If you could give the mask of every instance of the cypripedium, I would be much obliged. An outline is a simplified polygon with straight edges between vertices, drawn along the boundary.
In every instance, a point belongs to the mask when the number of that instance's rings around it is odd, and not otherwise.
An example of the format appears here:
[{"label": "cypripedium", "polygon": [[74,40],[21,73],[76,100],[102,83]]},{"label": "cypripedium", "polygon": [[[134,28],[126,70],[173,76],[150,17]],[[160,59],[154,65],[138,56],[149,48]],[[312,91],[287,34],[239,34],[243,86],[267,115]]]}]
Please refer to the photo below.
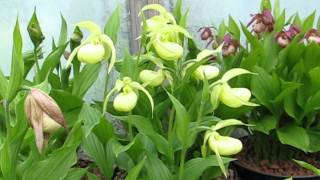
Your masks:
[{"label": "cypripedium", "polygon": [[313,43],[320,44],[320,32],[316,29],[312,29],[310,30],[306,33],[305,37],[308,43],[315,42]]},{"label": "cypripedium", "polygon": [[77,54],[77,56],[79,61],[88,64],[95,64],[103,60],[103,59],[106,60],[110,59],[109,67],[108,68],[108,72],[110,72],[115,62],[116,57],[116,53],[114,45],[111,39],[101,31],[100,27],[94,23],[90,21],[84,21],[76,24],[77,27],[86,29],[90,31],[91,33],[88,38],[83,41],[80,45],[73,50],[68,59],[68,61],[66,67],[67,68],[70,66],[72,61]]},{"label": "cypripedium", "polygon": [[45,93],[38,89],[31,89],[25,101],[25,110],[27,118],[29,122],[34,130],[36,140],[36,144],[39,151],[42,152],[44,145],[44,139],[48,137],[48,135],[55,132],[62,127],[66,128],[65,120],[61,111],[59,107],[53,99]]},{"label": "cypripedium", "polygon": [[123,112],[129,112],[133,110],[136,105],[138,98],[138,91],[140,90],[144,93],[145,93],[149,100],[151,105],[152,111],[153,112],[154,107],[154,103],[152,98],[148,91],[140,84],[138,82],[134,81],[129,77],[125,77],[121,80],[117,80],[114,88],[108,93],[104,102],[103,109],[103,113],[105,113],[107,109],[107,104],[109,99],[112,94],[118,92],[118,93],[114,99],[113,103],[113,107],[118,111]]},{"label": "cypripedium", "polygon": [[211,103],[213,107],[213,110],[217,108],[220,102],[221,102],[226,105],[233,108],[237,108],[243,106],[243,105],[250,106],[258,106],[258,104],[253,103],[248,101],[250,100],[251,95],[251,91],[246,88],[231,88],[228,83],[229,80],[237,76],[244,74],[252,74],[252,73],[244,69],[239,68],[235,68],[226,72],[221,79],[217,81],[210,85],[210,88],[212,88],[211,95]]},{"label": "cypripedium", "polygon": [[235,138],[227,136],[220,135],[217,131],[221,129],[230,126],[244,125],[249,126],[238,120],[234,119],[226,119],[228,120],[223,120],[219,121],[215,126],[214,124],[211,128],[205,128],[208,129],[205,134],[203,144],[201,148],[202,155],[205,157],[207,154],[207,143],[210,149],[210,150],[214,152],[217,158],[220,167],[224,174],[226,175],[226,171],[222,160],[220,156],[220,155],[225,156],[229,156],[234,155],[238,153],[242,150],[243,146],[241,141]]},{"label": "cypripedium", "polygon": [[164,60],[171,61],[175,61],[182,57],[183,53],[183,49],[179,35],[182,34],[187,38],[191,38],[190,34],[183,28],[177,25],[167,25],[162,28],[156,31],[150,33],[148,36],[150,36],[150,41],[146,49],[150,49],[151,46],[153,46],[157,54]]},{"label": "cypripedium", "polygon": [[142,70],[139,75],[140,80],[146,85],[153,87],[155,87],[161,85],[165,79],[165,74],[164,76],[163,70],[160,69],[156,71],[150,70]]},{"label": "cypripedium", "polygon": [[276,38],[275,36],[277,42],[280,46],[281,47],[283,48],[287,46],[298,33],[300,33],[300,28],[294,25],[291,25],[288,30],[284,30],[276,34]]},{"label": "cypripedium", "polygon": [[[212,79],[218,76],[220,71],[220,69],[214,64],[204,64],[206,65],[201,65],[196,68],[193,72],[193,75],[196,79],[201,80],[207,79],[208,80]],[[203,50],[198,54],[196,59],[192,60],[189,61],[191,62],[187,65],[186,69],[190,68],[192,65],[200,61],[206,60],[212,57],[212,56],[216,56],[220,53],[222,52],[222,46],[219,46],[217,49],[213,50],[205,49]]]},{"label": "cypripedium", "polygon": [[253,16],[251,20],[248,24],[247,26],[248,26],[252,25],[252,29],[258,36],[260,33],[267,32],[271,32],[273,29],[274,24],[274,20],[272,14],[270,10],[265,10],[261,13],[257,13],[259,14],[251,15]]},{"label": "cypripedium", "polygon": [[233,39],[231,35],[230,34],[226,34],[223,39],[223,49],[222,47],[223,56],[227,56],[234,55],[237,51],[239,47],[239,42],[237,40]]},{"label": "cypripedium", "polygon": [[180,38],[180,34],[184,34],[183,35],[188,38],[192,38],[191,37],[188,32],[183,28],[176,24],[175,18],[173,17],[171,13],[167,11],[163,6],[156,4],[150,4],[152,5],[147,5],[142,8],[141,12],[148,10],[155,10],[159,12],[159,15],[155,16],[146,20],[146,31],[148,32],[147,36],[151,38],[147,46],[147,50],[154,46],[155,51],[158,55],[160,57],[164,60],[173,61],[177,60],[182,57],[183,53],[183,48],[181,44],[182,42]]},{"label": "cypripedium", "polygon": [[150,4],[143,7],[140,12],[139,14],[140,16],[142,12],[149,10],[154,10],[159,12],[159,15],[156,15],[146,20],[146,28],[147,32],[156,31],[168,24],[176,24],[175,18],[173,17],[171,13],[167,11],[164,7],[158,4]]}]

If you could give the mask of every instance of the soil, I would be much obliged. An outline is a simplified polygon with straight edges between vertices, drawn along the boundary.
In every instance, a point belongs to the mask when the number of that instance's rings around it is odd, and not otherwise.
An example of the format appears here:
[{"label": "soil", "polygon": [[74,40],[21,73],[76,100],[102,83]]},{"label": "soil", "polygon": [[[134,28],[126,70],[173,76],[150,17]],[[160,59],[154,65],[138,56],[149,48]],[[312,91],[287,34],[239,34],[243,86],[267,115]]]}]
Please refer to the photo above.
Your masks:
[{"label": "soil", "polygon": [[[291,160],[277,160],[270,162],[268,161],[270,160],[261,159],[263,160],[258,159],[254,152],[253,148],[249,145],[251,144],[245,140],[241,139],[244,144],[244,149],[239,153],[237,157],[236,157],[241,164],[247,168],[257,172],[262,172],[266,174],[269,174],[279,176],[314,176],[315,174],[311,171],[301,167],[293,161]],[[300,154],[296,159],[302,160],[311,164],[318,168],[320,168],[320,155],[319,153],[315,153],[311,154],[312,153],[308,154]]]},{"label": "soil", "polygon": [[[114,177],[113,175],[112,180],[124,180],[127,175],[127,172],[119,168],[115,168],[114,173]],[[79,157],[77,164],[75,166],[79,168],[86,168],[90,166],[93,162],[90,159],[82,157],[80,159]],[[90,168],[89,167],[89,172],[90,172],[96,175],[99,179],[104,180],[105,178],[102,174],[98,168],[94,167]],[[88,177],[83,177],[82,180],[88,180]]]}]

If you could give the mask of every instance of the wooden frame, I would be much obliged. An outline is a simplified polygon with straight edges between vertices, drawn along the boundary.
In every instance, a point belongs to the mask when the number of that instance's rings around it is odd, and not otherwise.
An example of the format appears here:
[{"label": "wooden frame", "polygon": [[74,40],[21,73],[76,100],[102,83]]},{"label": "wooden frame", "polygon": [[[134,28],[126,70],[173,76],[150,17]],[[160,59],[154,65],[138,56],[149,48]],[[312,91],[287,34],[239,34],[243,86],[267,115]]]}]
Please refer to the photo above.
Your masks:
[{"label": "wooden frame", "polygon": [[[161,2],[161,0],[128,0],[129,20],[130,20],[129,24],[129,28],[130,34],[129,38],[130,52],[133,53],[137,53],[139,50],[139,42],[137,39],[137,38],[140,34],[141,26],[141,21],[138,15],[139,12],[142,7],[147,4],[160,4]],[[150,17],[156,14],[153,12],[149,12],[145,15],[147,15],[147,17]]]}]

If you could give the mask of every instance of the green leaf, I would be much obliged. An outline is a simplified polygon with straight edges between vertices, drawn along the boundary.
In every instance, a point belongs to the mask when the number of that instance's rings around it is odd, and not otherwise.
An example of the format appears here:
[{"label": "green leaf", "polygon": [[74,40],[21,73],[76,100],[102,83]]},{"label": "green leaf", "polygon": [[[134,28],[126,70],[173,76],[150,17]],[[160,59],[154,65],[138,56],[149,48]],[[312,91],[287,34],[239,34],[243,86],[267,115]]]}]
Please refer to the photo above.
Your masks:
[{"label": "green leaf", "polygon": [[58,44],[58,46],[63,46],[65,43],[66,45],[68,33],[67,24],[65,19],[62,14],[60,14],[61,18],[61,23],[60,34]]},{"label": "green leaf", "polygon": [[282,30],[286,22],[285,23],[286,17],[285,15],[286,13],[284,9],[279,17],[278,17],[276,22],[275,23],[275,31],[278,32]]},{"label": "green leaf", "polygon": [[72,129],[67,138],[63,146],[59,149],[55,150],[46,158],[39,161],[34,162],[31,166],[29,166],[23,174],[22,179],[26,180],[30,179],[37,180],[44,180],[42,179],[51,180],[62,179],[67,176],[70,169],[77,161],[77,149],[81,141],[82,137],[82,132],[80,127],[80,123],[77,123]]},{"label": "green leaf", "polygon": [[320,176],[320,169],[319,169],[316,167],[306,162],[298,160],[293,159],[294,163],[295,162],[300,166],[309,170],[313,171],[316,175]]},{"label": "green leaf", "polygon": [[172,178],[172,176],[166,165],[164,164],[162,160],[161,160],[155,155],[147,152],[147,159],[144,166],[146,170],[148,175],[148,179],[157,180],[168,180]]},{"label": "green leaf", "polygon": [[67,176],[68,173],[70,168],[75,164],[77,160],[76,153],[77,146],[70,146],[68,147],[64,147],[59,149],[55,151],[46,159],[33,163],[26,171],[23,175],[23,180],[30,180],[28,179],[37,180],[44,180],[42,179],[51,180],[62,179]]},{"label": "green leaf", "polygon": [[137,60],[134,59],[126,49],[125,54],[123,60],[121,64],[122,65],[120,70],[120,74],[121,78],[126,77],[130,77],[134,80],[136,80],[138,76],[138,65]]},{"label": "green leaf", "polygon": [[299,27],[301,27],[302,24],[301,19],[298,13],[297,12],[294,18],[293,23],[293,24]]},{"label": "green leaf", "polygon": [[292,124],[283,127],[277,130],[277,134],[279,139],[282,144],[286,144],[307,152],[309,151],[308,148],[310,143],[309,141],[309,137],[305,129],[301,127]]},{"label": "green leaf", "polygon": [[274,129],[275,129],[277,124],[278,120],[276,117],[272,116],[267,116],[260,119],[249,119],[248,122],[254,126],[250,127],[252,129],[256,131],[258,131],[266,134],[269,135],[269,132]]},{"label": "green leaf", "polygon": [[271,10],[272,8],[270,0],[261,0],[261,2],[260,7],[261,11],[267,10]]},{"label": "green leaf", "polygon": [[[130,121],[134,127],[136,127],[140,133],[145,135],[149,137],[153,142],[157,148],[158,151],[162,154],[167,156],[168,158],[173,160],[173,154],[172,149],[169,144],[167,140],[162,136],[155,131],[150,121],[146,118],[142,116],[132,115],[129,117],[131,118]],[[118,118],[126,121],[128,121],[128,117],[120,117]]]},{"label": "green leaf", "polygon": [[17,19],[13,34],[13,42],[12,55],[11,68],[11,72],[9,80],[8,89],[6,94],[6,98],[9,102],[13,100],[17,93],[23,80],[24,72],[24,64],[22,56],[22,38],[20,32],[19,23]]},{"label": "green leaf", "polygon": [[83,141],[83,147],[85,152],[92,158],[99,168],[104,175],[110,180],[113,174],[113,160],[108,159],[108,157],[112,156],[112,154],[107,154],[102,143],[99,140],[93,133],[90,133]]},{"label": "green leaf", "polygon": [[257,37],[253,35],[252,34],[247,28],[246,26],[241,23],[241,27],[243,32],[246,37],[248,42],[249,42],[251,47],[253,48],[251,49],[257,49],[261,47],[261,44]]},{"label": "green leaf", "polygon": [[60,46],[49,54],[44,61],[42,66],[41,69],[37,75],[39,77],[39,81],[41,82],[45,80],[45,79],[54,69],[60,63],[60,59],[61,57],[64,53],[67,46],[67,42],[66,44]]},{"label": "green leaf", "polygon": [[137,165],[130,170],[129,171],[127,175],[125,180],[134,180],[138,179],[139,174],[145,163],[146,159],[146,157],[144,157]]},{"label": "green leaf", "polygon": [[84,67],[77,77],[75,77],[73,86],[72,90],[72,94],[79,97],[79,98],[83,98],[83,97],[98,77],[100,71],[101,65],[100,63],[96,64],[88,64],[84,66]]},{"label": "green leaf", "polygon": [[233,36],[236,40],[240,41],[240,37],[241,35],[240,30],[237,24],[233,18],[231,18],[233,17],[229,15],[229,25],[228,29],[229,31]]},{"label": "green leaf", "polygon": [[115,134],[112,123],[107,120],[103,117],[101,117],[99,123],[94,127],[93,131],[95,134],[103,144],[106,144],[110,139],[115,137]]},{"label": "green leaf", "polygon": [[[204,171],[210,167],[219,167],[219,164],[216,158],[216,156],[208,156],[210,157],[200,158],[194,158],[185,163],[184,171],[183,179],[186,180],[199,180]],[[227,158],[222,158],[224,164],[228,164],[230,162],[234,160],[235,159]]]},{"label": "green leaf", "polygon": [[274,17],[278,20],[278,18],[280,14],[280,0],[275,0],[274,3],[273,13]]},{"label": "green leaf", "polygon": [[94,127],[98,124],[100,120],[101,114],[98,110],[90,106],[89,104],[85,103],[82,107],[79,116],[79,120],[83,122],[83,128],[85,137],[87,137],[91,132]]},{"label": "green leaf", "polygon": [[314,22],[315,18],[316,11],[315,13],[315,11],[307,17],[304,21],[302,25],[301,32],[301,33],[305,33],[306,32],[313,27]]},{"label": "green leaf", "polygon": [[1,97],[5,97],[7,92],[8,84],[8,80],[3,73],[1,69],[0,70],[0,93]]},{"label": "green leaf", "polygon": [[64,179],[65,180],[78,180],[83,178],[87,172],[87,169],[81,168],[74,168],[70,169],[67,175]]},{"label": "green leaf", "polygon": [[227,30],[227,28],[224,21],[223,19],[218,28],[218,37],[222,39],[224,36]]},{"label": "green leaf", "polygon": [[112,40],[115,45],[117,41],[117,35],[120,29],[121,19],[121,7],[119,4],[115,10],[114,10],[112,14],[107,21],[104,27],[104,33],[108,35]]},{"label": "green leaf", "polygon": [[175,121],[176,131],[177,136],[180,141],[185,148],[188,146],[189,132],[189,128],[190,116],[183,105],[172,95],[169,92],[168,95],[173,104],[174,107],[176,111]]},{"label": "green leaf", "polygon": [[70,111],[70,110],[78,108],[82,106],[83,102],[80,98],[77,97],[66,91],[56,89],[52,89],[50,93],[50,96],[56,101],[60,108],[64,111]]},{"label": "green leaf", "polygon": [[180,22],[182,14],[182,4],[183,0],[177,0],[173,10],[173,14],[176,19],[177,22]]},{"label": "green leaf", "polygon": [[0,163],[1,173],[5,179],[16,179],[17,171],[18,160],[20,149],[24,139],[26,132],[28,128],[27,121],[25,116],[24,107],[24,98],[20,98],[17,102],[15,109],[16,117],[16,122],[15,126],[11,128],[8,132],[7,136],[4,140],[3,145],[1,142],[0,149]]}]

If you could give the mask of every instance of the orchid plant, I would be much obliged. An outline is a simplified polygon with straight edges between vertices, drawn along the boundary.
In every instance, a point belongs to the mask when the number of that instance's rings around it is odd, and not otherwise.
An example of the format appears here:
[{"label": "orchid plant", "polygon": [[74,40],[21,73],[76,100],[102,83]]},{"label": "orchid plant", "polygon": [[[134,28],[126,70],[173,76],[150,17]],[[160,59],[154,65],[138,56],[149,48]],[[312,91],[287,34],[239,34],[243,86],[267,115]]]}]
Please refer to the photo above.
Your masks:
[{"label": "orchid plant", "polygon": [[[61,30],[59,41],[53,41],[52,51],[43,60],[42,44],[45,39],[35,11],[30,21],[27,29],[34,46],[33,51],[22,53],[22,40],[18,20],[13,33],[13,49],[11,74],[7,77],[0,70],[0,93],[3,104],[1,108],[1,124],[7,128],[1,128],[0,149],[0,178],[10,179],[80,179],[85,176],[90,179],[96,179],[93,169],[97,167],[105,179],[112,179],[115,172],[114,166],[128,172],[126,179],[136,179],[152,177],[158,179],[194,179],[212,177],[222,174],[227,175],[226,166],[233,159],[229,157],[241,151],[242,143],[221,130],[233,126],[247,126],[237,119],[222,120],[212,114],[220,101],[229,106],[255,106],[256,104],[248,102],[252,94],[246,89],[231,88],[227,81],[239,75],[252,73],[239,68],[231,70],[222,76],[219,64],[207,60],[212,56],[221,56],[223,48],[233,52],[231,45],[237,46],[231,38],[225,37],[226,44],[213,50],[206,49],[199,51],[196,47],[192,49],[185,48],[185,44],[194,42],[185,27],[187,14],[181,15],[181,0],[177,4],[175,16],[161,6],[156,4],[143,7],[140,14],[142,20],[141,49],[138,55],[125,54],[122,59],[117,60],[115,47],[120,21],[120,6],[116,9],[108,20],[103,30],[92,21],[83,21],[75,24],[73,33],[69,40],[67,36],[67,23],[61,15]],[[107,70],[103,101],[85,102],[83,98],[96,80],[102,67]],[[118,81],[111,82],[109,76],[114,66],[119,73]],[[88,168],[76,167],[76,162],[83,161],[86,157],[90,159]],[[157,10],[159,14],[148,19],[144,18],[144,11]],[[125,134],[116,131],[118,121],[124,125]],[[84,40],[82,30],[87,30],[91,33]],[[27,77],[32,70],[35,74],[31,81]],[[197,165],[206,164],[199,169]],[[208,174],[212,169],[216,172]],[[193,55],[194,50],[199,52]],[[63,59],[68,60],[64,64]]]},{"label": "orchid plant", "polygon": [[[280,12],[279,1],[276,1],[272,12],[271,3],[267,0],[262,0],[261,13],[255,14],[248,26],[242,25],[242,30],[246,38],[247,44],[247,49],[239,67],[258,74],[258,76],[252,76],[243,78],[239,77],[236,83],[239,85],[250,88],[256,102],[262,105],[254,108],[247,116],[248,121],[243,121],[256,126],[250,128],[254,131],[252,136],[255,153],[259,158],[272,160],[279,159],[291,159],[302,153],[311,153],[319,151],[319,120],[318,116],[319,110],[319,87],[318,78],[319,63],[315,60],[320,58],[319,53],[319,45],[318,36],[319,26],[314,26],[315,13],[313,13],[303,20],[296,14],[287,19],[284,11]],[[269,142],[268,144],[260,143],[262,141]]]}]

